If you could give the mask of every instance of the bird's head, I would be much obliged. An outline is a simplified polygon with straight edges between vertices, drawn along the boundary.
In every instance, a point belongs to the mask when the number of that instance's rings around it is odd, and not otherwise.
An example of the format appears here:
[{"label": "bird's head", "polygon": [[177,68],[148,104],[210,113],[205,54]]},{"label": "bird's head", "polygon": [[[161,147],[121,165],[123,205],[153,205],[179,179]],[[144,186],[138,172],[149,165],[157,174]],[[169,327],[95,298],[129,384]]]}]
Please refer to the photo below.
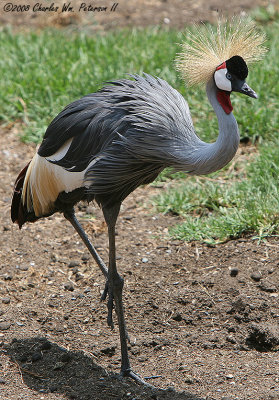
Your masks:
[{"label": "bird's head", "polygon": [[217,88],[217,98],[224,111],[229,114],[232,110],[232,108],[229,97],[231,92],[233,91],[242,93],[250,97],[254,98],[258,97],[255,91],[249,87],[245,80],[248,75],[248,68],[246,63],[241,56],[236,55],[230,58],[226,61],[219,65],[216,69],[214,73],[214,81]]},{"label": "bird's head", "polygon": [[237,17],[226,21],[219,20],[218,25],[216,29],[206,26],[196,26],[195,29],[186,33],[186,40],[182,45],[182,52],[176,56],[176,67],[188,85],[192,85],[211,82],[213,80],[217,88],[217,97],[224,110],[229,114],[232,109],[229,96],[232,91],[243,93],[253,98],[257,98],[256,93],[249,87],[245,81],[248,74],[248,69],[247,64],[262,59],[267,49],[263,45],[265,38],[264,33],[260,32],[252,21],[246,18]]}]

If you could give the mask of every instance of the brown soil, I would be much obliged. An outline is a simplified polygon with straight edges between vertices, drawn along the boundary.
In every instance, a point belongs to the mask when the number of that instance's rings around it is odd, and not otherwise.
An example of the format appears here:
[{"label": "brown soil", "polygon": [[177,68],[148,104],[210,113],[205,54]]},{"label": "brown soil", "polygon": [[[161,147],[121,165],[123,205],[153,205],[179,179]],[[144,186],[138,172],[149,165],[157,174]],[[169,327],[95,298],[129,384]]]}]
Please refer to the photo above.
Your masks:
[{"label": "brown soil", "polygon": [[[0,400],[68,399],[89,400],[215,399],[274,400],[279,398],[279,271],[278,241],[276,237],[260,243],[250,238],[244,238],[213,247],[201,244],[170,240],[167,235],[169,227],[179,222],[179,217],[158,214],[150,205],[151,196],[165,189],[150,186],[138,189],[124,202],[118,222],[117,235],[118,267],[125,280],[124,295],[127,323],[131,341],[130,352],[133,369],[159,389],[145,388],[128,379],[119,379],[120,351],[117,326],[113,332],[106,325],[106,305],[100,302],[100,295],[104,287],[103,277],[69,223],[59,214],[26,226],[20,231],[10,223],[10,199],[14,180],[20,170],[32,156],[35,148],[19,141],[20,127],[15,126],[1,130],[0,143],[1,172],[0,203],[1,207],[0,226],[2,232],[0,243]],[[100,210],[92,205],[79,205],[77,215],[103,258],[107,261],[107,234]],[[173,21],[170,10],[181,9],[182,2],[131,2],[128,7],[135,5],[135,16],[131,11],[128,21],[137,24],[148,8],[154,11],[153,23],[166,17]],[[201,11],[199,2],[189,2],[189,19],[203,19],[211,15],[211,10],[219,7],[218,0],[204,3]],[[249,1],[234,1],[229,2],[230,7],[249,6]],[[176,12],[178,27],[185,18]],[[118,17],[124,21],[124,13]],[[163,14],[166,8],[170,14]]]},{"label": "brown soil", "polygon": [[[89,30],[105,30],[113,28],[126,27],[139,27],[153,25],[159,25],[182,28],[187,24],[202,21],[216,21],[216,14],[229,15],[243,13],[247,13],[253,7],[261,6],[265,7],[276,4],[276,0],[232,0],[225,2],[221,0],[132,0],[127,1],[121,0],[117,2],[112,0],[103,1],[71,1],[72,11],[62,12],[62,7],[64,3],[68,4],[69,2],[62,0],[53,1],[54,8],[58,7],[57,11],[44,10],[43,8],[51,5],[52,1],[44,1],[30,0],[26,2],[12,2],[15,6],[17,3],[30,5],[29,11],[22,11],[18,10],[10,11],[3,0],[0,6],[0,24],[11,24],[15,28],[32,29],[53,26],[67,26],[87,28]],[[99,9],[99,11],[90,11],[90,5]],[[115,11],[111,11],[113,4],[117,4]]]}]

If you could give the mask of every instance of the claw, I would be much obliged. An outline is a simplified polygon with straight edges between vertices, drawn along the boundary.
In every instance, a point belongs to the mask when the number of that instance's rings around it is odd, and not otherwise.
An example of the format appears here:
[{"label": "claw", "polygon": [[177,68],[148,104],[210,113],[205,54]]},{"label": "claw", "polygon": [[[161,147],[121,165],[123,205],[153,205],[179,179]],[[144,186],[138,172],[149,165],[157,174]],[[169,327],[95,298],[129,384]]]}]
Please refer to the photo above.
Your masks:
[{"label": "claw", "polygon": [[124,377],[129,377],[138,383],[143,384],[145,386],[152,388],[154,388],[154,386],[148,383],[138,375],[135,373],[130,369],[126,369],[126,370],[121,371],[121,376]]}]

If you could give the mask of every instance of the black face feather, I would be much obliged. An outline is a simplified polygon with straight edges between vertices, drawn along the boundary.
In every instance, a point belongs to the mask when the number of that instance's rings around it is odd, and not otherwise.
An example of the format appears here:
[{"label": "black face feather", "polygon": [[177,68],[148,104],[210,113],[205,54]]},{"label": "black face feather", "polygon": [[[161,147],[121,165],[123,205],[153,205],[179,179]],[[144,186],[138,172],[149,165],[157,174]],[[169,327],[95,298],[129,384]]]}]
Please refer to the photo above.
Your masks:
[{"label": "black face feather", "polygon": [[232,74],[236,76],[237,78],[241,80],[245,80],[247,78],[248,74],[248,69],[247,65],[242,57],[236,55],[227,60],[226,63],[227,70]]}]

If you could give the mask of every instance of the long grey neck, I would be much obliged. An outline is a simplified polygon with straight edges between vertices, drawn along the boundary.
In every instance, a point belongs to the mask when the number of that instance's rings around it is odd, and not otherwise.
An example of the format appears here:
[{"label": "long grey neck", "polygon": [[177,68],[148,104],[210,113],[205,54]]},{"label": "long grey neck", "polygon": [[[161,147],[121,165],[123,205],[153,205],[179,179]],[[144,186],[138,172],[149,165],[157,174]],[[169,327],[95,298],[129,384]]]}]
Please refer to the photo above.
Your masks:
[{"label": "long grey neck", "polygon": [[222,168],[234,157],[239,145],[239,133],[237,123],[232,113],[226,114],[217,99],[217,89],[213,79],[208,82],[206,89],[208,98],[217,116],[219,128],[219,135],[215,143],[206,143],[200,140],[199,140],[193,153],[192,164],[193,168],[190,173],[201,175],[214,172]]}]

